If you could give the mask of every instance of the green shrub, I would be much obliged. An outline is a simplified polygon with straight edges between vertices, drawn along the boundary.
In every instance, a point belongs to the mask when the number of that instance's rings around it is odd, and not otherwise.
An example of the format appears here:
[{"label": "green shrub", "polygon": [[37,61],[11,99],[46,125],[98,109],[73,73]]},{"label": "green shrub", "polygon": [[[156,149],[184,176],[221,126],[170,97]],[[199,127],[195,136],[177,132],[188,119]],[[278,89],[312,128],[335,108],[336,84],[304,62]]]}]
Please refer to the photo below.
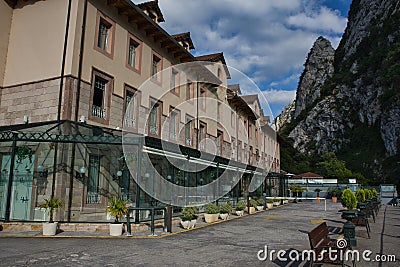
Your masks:
[{"label": "green shrub", "polygon": [[341,201],[344,208],[345,206],[348,210],[352,210],[356,208],[357,204],[357,200],[353,192],[348,188],[344,190],[341,196]]},{"label": "green shrub", "polygon": [[268,204],[269,202],[271,205],[274,201],[274,199],[268,199],[266,200]]},{"label": "green shrub", "polygon": [[226,203],[220,206],[220,213],[225,214],[229,214],[231,212],[232,208],[228,203]]},{"label": "green shrub", "polygon": [[365,202],[366,199],[365,192],[363,189],[358,189],[355,194],[357,201],[357,202],[362,203],[360,202]]},{"label": "green shrub", "polygon": [[250,206],[255,207],[257,206],[257,201],[254,199],[250,199]]},{"label": "green shrub", "polygon": [[188,221],[192,220],[197,219],[198,215],[197,217],[198,209],[195,207],[185,207],[182,211],[182,215],[180,217],[182,221]]},{"label": "green shrub", "polygon": [[367,200],[372,198],[373,195],[371,190],[367,189],[363,190],[365,191],[365,199],[367,199]]},{"label": "green shrub", "polygon": [[373,197],[377,197],[377,192],[375,188],[374,188],[371,190],[372,194]]},{"label": "green shrub", "polygon": [[276,198],[275,199],[274,197],[273,202],[280,202],[280,199]]},{"label": "green shrub", "polygon": [[209,214],[215,214],[219,213],[219,209],[217,205],[213,203],[211,203],[207,205],[206,208],[206,213]]},{"label": "green shrub", "polygon": [[258,207],[259,206],[263,206],[264,204],[264,200],[262,199],[258,199],[257,202]]},{"label": "green shrub", "polygon": [[235,209],[236,211],[240,211],[244,210],[247,206],[245,202],[243,201],[239,201],[241,202],[238,202]]},{"label": "green shrub", "polygon": [[109,213],[115,217],[115,223],[118,223],[121,218],[128,212],[128,208],[127,206],[128,202],[121,199],[116,196],[113,196],[113,197],[109,199],[109,205],[107,209]]}]

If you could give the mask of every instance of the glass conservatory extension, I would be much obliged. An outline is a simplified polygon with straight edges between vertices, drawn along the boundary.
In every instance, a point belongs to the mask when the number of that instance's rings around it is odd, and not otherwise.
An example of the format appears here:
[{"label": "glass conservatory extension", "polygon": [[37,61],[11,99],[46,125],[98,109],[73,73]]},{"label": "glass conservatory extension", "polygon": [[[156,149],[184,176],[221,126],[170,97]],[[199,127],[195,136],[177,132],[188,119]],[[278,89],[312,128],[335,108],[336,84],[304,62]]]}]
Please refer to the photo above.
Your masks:
[{"label": "glass conservatory extension", "polygon": [[[129,138],[123,137],[122,131],[70,121],[53,121],[0,127],[0,221],[44,221],[48,219],[45,210],[38,207],[44,200],[53,197],[59,198],[63,203],[63,207],[56,212],[55,219],[60,222],[106,222],[112,220],[107,214],[108,199],[114,195],[128,201],[135,207],[160,206],[175,203],[172,198],[186,198],[186,204],[198,205],[204,201],[204,196],[200,194],[185,195],[185,192],[170,192],[171,199],[155,199],[136,184],[137,179],[146,179],[149,184],[152,180],[151,173],[147,172],[147,166],[142,162],[143,154],[147,155],[155,169],[168,183],[190,187],[198,187],[216,180],[224,170],[224,158],[214,157],[210,166],[200,171],[190,172],[181,170],[167,161],[157,139],[133,133],[129,133]],[[266,173],[260,173],[250,166],[238,163],[228,173],[235,183],[219,201],[229,201],[233,204],[248,195],[246,189],[251,178],[257,176],[264,181],[262,185],[254,194],[263,195],[271,195],[272,178]],[[182,159],[182,166],[196,156],[199,151],[181,146],[182,152],[187,156]],[[122,139],[130,145],[131,154],[138,156],[132,157],[123,152]],[[284,191],[285,183],[277,182],[272,185],[277,194]],[[148,220],[148,214],[140,213],[140,220]],[[180,208],[175,206],[174,212],[179,212]]]}]

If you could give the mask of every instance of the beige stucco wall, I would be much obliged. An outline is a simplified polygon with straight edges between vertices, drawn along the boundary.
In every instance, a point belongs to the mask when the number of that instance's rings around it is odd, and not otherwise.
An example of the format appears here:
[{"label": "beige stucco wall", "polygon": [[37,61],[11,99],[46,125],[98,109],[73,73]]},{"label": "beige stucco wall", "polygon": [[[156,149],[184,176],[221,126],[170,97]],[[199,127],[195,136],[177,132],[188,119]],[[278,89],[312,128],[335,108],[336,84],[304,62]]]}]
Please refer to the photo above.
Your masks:
[{"label": "beige stucco wall", "polygon": [[10,31],[13,11],[6,3],[5,1],[0,1],[0,87],[3,86],[3,82],[6,62],[8,47]]},{"label": "beige stucco wall", "polygon": [[55,77],[60,75],[63,48],[67,9],[68,0],[59,0],[55,1],[20,1],[14,10],[12,21],[4,80],[4,86],[8,86]]}]

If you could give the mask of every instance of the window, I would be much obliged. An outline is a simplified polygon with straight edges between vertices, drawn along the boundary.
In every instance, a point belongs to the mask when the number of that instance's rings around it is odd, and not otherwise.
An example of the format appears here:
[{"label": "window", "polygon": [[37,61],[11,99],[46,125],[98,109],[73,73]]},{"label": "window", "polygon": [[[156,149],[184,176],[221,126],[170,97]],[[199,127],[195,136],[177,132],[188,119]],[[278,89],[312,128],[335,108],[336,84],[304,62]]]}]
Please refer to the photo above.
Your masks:
[{"label": "window", "polygon": [[258,139],[259,137],[258,130],[259,129],[255,128],[255,144],[258,145]]},{"label": "window", "polygon": [[90,115],[90,119],[102,123],[108,123],[109,119],[108,117],[109,111],[110,96],[112,91],[112,78],[106,75],[94,70],[93,73],[93,79],[91,91],[90,107],[91,109]]},{"label": "window", "polygon": [[161,83],[161,73],[160,73],[162,69],[162,60],[161,56],[158,55],[153,52],[152,65],[151,73],[153,81],[155,81],[159,83]]},{"label": "window", "polygon": [[220,156],[222,155],[222,149],[223,139],[223,135],[222,131],[219,131],[218,129],[217,134],[217,155]]},{"label": "window", "polygon": [[170,83],[171,92],[179,96],[180,94],[180,89],[179,82],[180,84],[179,76],[179,72],[174,69],[172,69],[171,76],[171,85]]},{"label": "window", "polygon": [[127,66],[128,68],[137,72],[140,73],[141,61],[141,56],[142,42],[133,36],[129,34],[128,35],[128,41],[127,62]]},{"label": "window", "polygon": [[232,137],[231,142],[231,158],[234,159],[235,159],[236,153],[236,139]]},{"label": "window", "polygon": [[204,150],[205,149],[205,145],[204,142],[205,144],[206,132],[206,123],[202,122],[200,122],[199,133],[199,146],[200,150]]},{"label": "window", "polygon": [[240,141],[238,141],[238,146],[237,150],[238,150],[237,154],[237,158],[239,162],[241,161],[242,157],[242,149],[241,145],[242,147],[242,142]]},{"label": "window", "polygon": [[114,38],[115,22],[101,13],[99,12],[98,11],[97,18],[97,22],[95,40],[95,49],[100,52],[111,58],[113,57],[114,43]]},{"label": "window", "polygon": [[192,132],[193,122],[193,118],[187,115],[186,117],[185,130],[185,144],[188,146],[192,146]]},{"label": "window", "polygon": [[189,80],[188,79],[186,86],[186,100],[190,100],[191,101],[194,97],[194,87],[193,83]]},{"label": "window", "polygon": [[252,138],[252,126],[249,121],[248,128],[248,135],[251,140]]},{"label": "window", "polygon": [[217,122],[221,122],[221,112],[222,106],[220,102],[217,102]]},{"label": "window", "polygon": [[179,119],[180,121],[179,111],[178,111],[172,107],[170,107],[170,113],[169,130],[170,134],[169,135],[171,140],[177,140],[177,130],[179,127]]},{"label": "window", "polygon": [[130,128],[137,128],[137,118],[139,103],[139,95],[137,91],[132,88],[125,86],[125,99],[124,108],[125,112],[124,117],[124,126]]},{"label": "window", "polygon": [[89,158],[89,166],[87,190],[86,203],[89,204],[93,204],[100,203],[100,183],[99,185],[100,177],[100,156],[96,155],[90,155]]},{"label": "window", "polygon": [[162,107],[161,102],[157,102],[156,100],[151,100],[150,103],[149,125],[149,129],[148,130],[150,135],[154,135],[159,136],[160,134],[160,126]]},{"label": "window", "polygon": [[200,106],[203,111],[204,110],[206,109],[206,90],[202,88],[200,90],[200,103],[201,101]]},{"label": "window", "polygon": [[235,120],[236,119],[235,112],[233,111],[231,111],[231,124],[232,128],[235,128],[235,123],[236,125]]}]

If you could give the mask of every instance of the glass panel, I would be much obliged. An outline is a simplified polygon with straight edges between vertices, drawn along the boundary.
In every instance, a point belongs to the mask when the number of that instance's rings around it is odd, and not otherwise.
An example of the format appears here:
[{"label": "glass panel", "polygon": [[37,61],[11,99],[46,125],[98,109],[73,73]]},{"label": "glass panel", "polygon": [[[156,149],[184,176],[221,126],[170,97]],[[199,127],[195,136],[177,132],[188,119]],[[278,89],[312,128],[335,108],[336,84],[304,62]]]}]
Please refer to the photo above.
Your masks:
[{"label": "glass panel", "polygon": [[135,96],[133,92],[127,90],[126,93],[126,103],[125,123],[127,127],[134,128],[136,124],[135,115]]},{"label": "glass panel", "polygon": [[89,158],[89,174],[88,179],[87,194],[87,198],[86,203],[91,204],[100,202],[99,186],[100,168],[100,156],[96,155],[90,155]]},{"label": "glass panel", "polygon": [[103,22],[105,21],[100,21],[98,37],[98,47],[106,51],[108,51],[108,45],[109,27]]},{"label": "glass panel", "polygon": [[[6,154],[2,154],[3,155],[0,155],[1,164],[0,181],[0,217],[1,219],[5,219],[5,214],[8,190],[8,186],[10,167],[10,159],[11,159],[10,155]],[[2,151],[4,149],[3,153],[5,152],[9,149],[3,148],[2,147]]]},{"label": "glass panel", "polygon": [[128,63],[130,66],[135,68],[136,66],[136,61],[137,49],[138,45],[131,39],[130,41],[129,50],[128,59]]}]

